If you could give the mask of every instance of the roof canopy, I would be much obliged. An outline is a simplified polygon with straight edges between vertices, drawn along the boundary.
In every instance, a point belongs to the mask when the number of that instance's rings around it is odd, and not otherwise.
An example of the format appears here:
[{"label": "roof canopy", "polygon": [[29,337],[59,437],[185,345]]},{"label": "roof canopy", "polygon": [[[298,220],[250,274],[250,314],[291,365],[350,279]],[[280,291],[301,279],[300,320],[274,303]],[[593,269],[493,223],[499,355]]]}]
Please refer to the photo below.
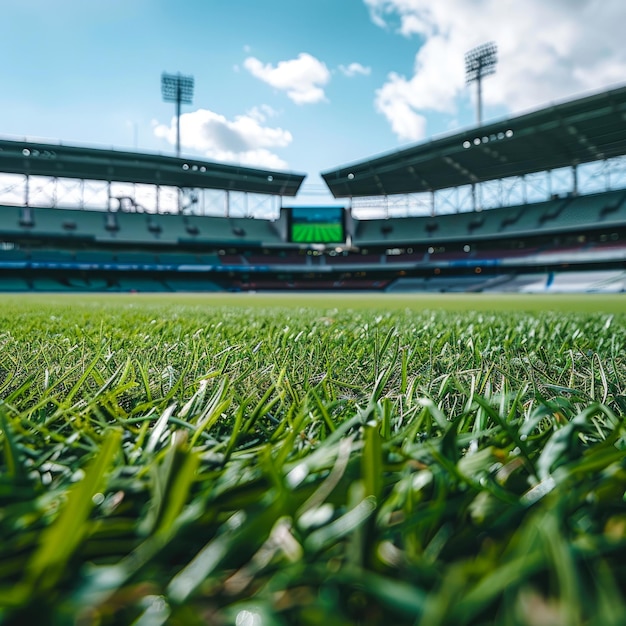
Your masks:
[{"label": "roof canopy", "polygon": [[436,190],[503,178],[528,174],[626,154],[626,86],[546,108],[531,113],[467,130],[322,173],[324,179],[334,197],[355,197],[413,193]]},{"label": "roof canopy", "polygon": [[164,185],[185,188],[205,188],[295,197],[305,177],[301,174],[249,168],[206,161],[132,152],[0,139],[0,172],[57,177]]}]

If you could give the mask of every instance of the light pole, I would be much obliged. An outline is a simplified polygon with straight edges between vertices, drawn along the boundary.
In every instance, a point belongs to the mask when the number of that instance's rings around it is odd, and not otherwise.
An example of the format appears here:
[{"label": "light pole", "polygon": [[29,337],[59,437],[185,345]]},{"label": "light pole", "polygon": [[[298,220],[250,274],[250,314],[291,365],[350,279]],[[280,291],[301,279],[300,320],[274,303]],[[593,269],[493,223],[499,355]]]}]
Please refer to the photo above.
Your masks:
[{"label": "light pole", "polygon": [[179,74],[173,74],[163,73],[161,83],[163,100],[167,102],[174,102],[176,105],[176,122],[177,126],[176,145],[176,155],[180,157],[180,118],[181,104],[191,104],[193,96],[194,82],[193,76],[186,76]]},{"label": "light pole", "polygon": [[468,84],[474,81],[477,83],[477,123],[479,126],[482,122],[482,93],[481,82],[483,77],[495,73],[495,67],[497,63],[497,47],[494,41],[477,47],[467,52],[465,56],[466,70],[466,83]]}]

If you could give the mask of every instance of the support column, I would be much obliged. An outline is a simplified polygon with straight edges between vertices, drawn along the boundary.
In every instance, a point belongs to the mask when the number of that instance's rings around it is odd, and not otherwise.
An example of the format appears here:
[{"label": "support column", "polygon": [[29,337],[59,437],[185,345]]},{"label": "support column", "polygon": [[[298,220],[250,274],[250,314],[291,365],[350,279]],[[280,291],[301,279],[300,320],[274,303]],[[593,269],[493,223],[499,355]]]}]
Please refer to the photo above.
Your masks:
[{"label": "support column", "polygon": [[552,199],[552,178],[551,174],[552,170],[547,170],[547,174],[548,194],[548,199]]},{"label": "support column", "polygon": [[[181,84],[179,79],[177,83],[176,106],[176,156],[180,158],[180,126],[181,104],[182,97],[181,94]],[[179,208],[179,214],[180,212],[180,206]]]},{"label": "support column", "polygon": [[477,86],[477,113],[476,126],[480,127],[482,120],[482,84],[481,86],[482,78],[481,67],[479,64],[479,69],[477,78],[476,82]]}]

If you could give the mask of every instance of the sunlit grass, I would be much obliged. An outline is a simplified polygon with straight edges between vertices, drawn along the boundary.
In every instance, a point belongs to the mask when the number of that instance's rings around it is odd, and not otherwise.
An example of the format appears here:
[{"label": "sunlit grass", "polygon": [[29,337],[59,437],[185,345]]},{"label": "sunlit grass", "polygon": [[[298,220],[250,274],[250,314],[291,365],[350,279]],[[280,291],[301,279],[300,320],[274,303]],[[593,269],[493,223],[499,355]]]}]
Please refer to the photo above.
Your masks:
[{"label": "sunlit grass", "polygon": [[0,312],[0,619],[3,623],[274,624],[622,624],[626,535],[624,420],[626,412],[626,317],[620,297],[566,298],[512,297],[491,299],[314,295],[296,297],[239,294],[213,296],[5,297]]},{"label": "sunlit grass", "polygon": [[404,309],[421,311],[426,310],[469,311],[520,311],[529,312],[552,311],[587,313],[626,313],[626,300],[623,294],[497,294],[465,294],[447,293],[443,294],[425,293],[404,294],[323,292],[319,293],[227,293],[218,292],[207,294],[198,293],[176,294],[65,294],[61,295],[32,293],[15,295],[2,294],[5,302],[38,303],[72,306],[73,301],[109,304],[115,302],[128,303],[151,302],[160,305],[168,302],[196,306],[243,306],[247,308],[302,307],[319,309],[352,307],[361,310],[393,310]]}]

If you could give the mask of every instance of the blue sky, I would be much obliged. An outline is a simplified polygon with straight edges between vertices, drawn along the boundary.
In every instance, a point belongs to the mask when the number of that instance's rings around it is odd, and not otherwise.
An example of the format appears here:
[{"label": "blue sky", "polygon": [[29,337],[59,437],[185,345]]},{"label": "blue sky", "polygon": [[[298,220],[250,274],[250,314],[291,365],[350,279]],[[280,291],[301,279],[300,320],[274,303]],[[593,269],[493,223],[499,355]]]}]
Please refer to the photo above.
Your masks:
[{"label": "blue sky", "polygon": [[323,200],[324,188],[319,172],[475,124],[473,93],[464,83],[464,52],[493,39],[500,50],[498,72],[484,83],[484,118],[498,118],[619,84],[626,79],[626,52],[622,32],[626,19],[626,2],[620,0],[353,0],[24,0],[3,3],[3,23],[0,107],[0,135],[174,154],[174,106],[161,100],[160,81],[163,70],[195,76],[194,104],[182,107],[182,154],[309,174],[302,193]]}]

